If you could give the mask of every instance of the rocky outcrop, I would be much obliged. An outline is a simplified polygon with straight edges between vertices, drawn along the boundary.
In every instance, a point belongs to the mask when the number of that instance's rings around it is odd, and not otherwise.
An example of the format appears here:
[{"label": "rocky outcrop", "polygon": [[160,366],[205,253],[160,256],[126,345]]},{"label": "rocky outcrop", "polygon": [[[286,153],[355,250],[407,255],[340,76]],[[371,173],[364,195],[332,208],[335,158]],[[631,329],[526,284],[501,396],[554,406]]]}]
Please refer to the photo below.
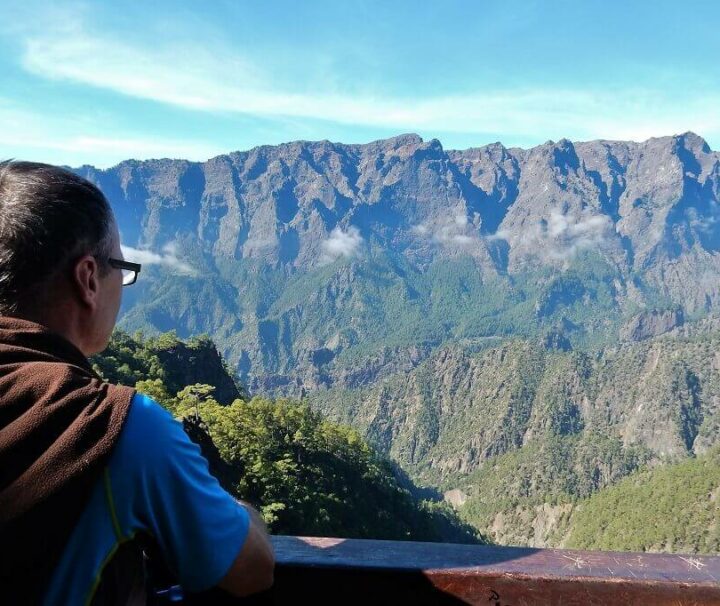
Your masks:
[{"label": "rocky outcrop", "polygon": [[202,384],[214,386],[213,398],[221,404],[229,404],[243,395],[224,366],[223,361],[214,344],[208,340],[202,340],[191,345],[179,341],[169,348],[158,349],[156,353],[165,370],[165,382],[170,393],[176,393],[187,385]]},{"label": "rocky outcrop", "polygon": [[684,315],[682,309],[676,309],[674,310],[666,310],[660,311],[654,310],[636,315],[621,328],[620,337],[622,341],[640,341],[666,333],[684,324]]},{"label": "rocky outcrop", "polygon": [[574,505],[570,503],[555,505],[545,503],[541,505],[518,507],[497,513],[489,527],[486,531],[493,542],[502,545],[520,545],[539,548],[562,547],[571,530],[571,521]]},{"label": "rocky outcrop", "polygon": [[447,502],[451,504],[456,509],[464,505],[467,500],[468,495],[464,493],[461,489],[451,489],[453,490],[446,491],[443,495],[443,499]]}]

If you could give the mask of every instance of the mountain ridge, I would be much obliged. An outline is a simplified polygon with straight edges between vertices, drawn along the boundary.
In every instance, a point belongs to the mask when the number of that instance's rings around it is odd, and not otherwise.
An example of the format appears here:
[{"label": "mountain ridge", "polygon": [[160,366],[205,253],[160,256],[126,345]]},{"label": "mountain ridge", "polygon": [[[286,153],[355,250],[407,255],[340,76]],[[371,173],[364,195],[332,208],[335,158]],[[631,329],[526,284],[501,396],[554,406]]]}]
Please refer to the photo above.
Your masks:
[{"label": "mountain ridge", "polygon": [[[463,151],[445,151],[436,139],[425,143],[418,135],[404,135],[363,145],[298,142],[223,155],[204,163],[166,160],[145,162],[129,161],[102,172],[85,166],[80,172],[101,186],[114,206],[125,244],[136,248],[173,249],[166,261],[192,263],[196,272],[209,276],[202,286],[216,311],[210,321],[180,317],[170,309],[159,318],[157,311],[129,321],[135,327],[211,333],[246,380],[265,372],[260,351],[269,335],[281,327],[268,313],[278,314],[289,328],[290,358],[300,354],[298,333],[302,302],[286,295],[304,275],[316,282],[316,305],[333,307],[340,292],[351,298],[354,287],[383,282],[374,272],[384,274],[399,290],[406,316],[426,315],[435,283],[423,284],[431,267],[463,265],[460,288],[476,294],[497,287],[512,300],[500,301],[494,314],[505,314],[515,304],[533,297],[539,302],[525,322],[550,318],[566,327],[579,324],[560,309],[574,301],[603,298],[601,307],[621,324],[640,312],[682,306],[688,320],[712,311],[720,300],[720,206],[720,162],[701,137],[688,133],[636,143],[599,141],[572,143],[565,139],[518,151],[495,144]],[[244,281],[264,294],[251,301],[238,301],[235,293]],[[244,348],[231,348],[227,339],[236,331],[249,332]],[[353,318],[334,319],[331,308],[320,314],[342,331]],[[257,273],[273,274],[274,288],[258,283]],[[349,340],[366,342],[368,326],[361,326]],[[602,276],[598,285],[588,289],[592,276]],[[158,301],[141,295],[156,310]],[[355,319],[356,323],[376,322],[376,318]],[[547,293],[533,292],[542,281]],[[336,284],[323,296],[327,282]],[[493,334],[492,325],[479,336]]]},{"label": "mountain ridge", "polygon": [[[272,145],[268,144],[257,145],[244,150],[233,150],[212,156],[204,160],[189,160],[181,158],[162,157],[141,159],[133,158],[128,158],[110,166],[100,169],[91,164],[84,164],[76,167],[66,166],[77,173],[87,170],[113,170],[126,163],[165,162],[187,162],[193,164],[204,164],[221,157],[239,154],[250,153],[257,150],[302,144],[327,144],[335,146],[356,147],[368,146],[398,139],[411,142],[426,143],[420,134],[408,132],[390,137],[378,139],[362,143],[346,143],[324,139],[299,139]],[[623,144],[634,144],[639,145],[654,140],[661,140],[671,138],[692,138],[699,142],[706,154],[714,152],[704,138],[693,131],[689,130],[681,133],[651,137],[640,141],[629,139],[606,139],[602,138],[583,141],[578,140],[574,141],[563,137],[557,141],[549,139],[543,143],[528,147],[512,146],[505,146],[500,140],[481,145],[464,148],[445,148],[439,138],[432,138],[428,141],[436,141],[448,152],[467,152],[472,150],[483,149],[497,146],[510,151],[526,152],[538,147],[567,141],[575,145],[580,143]]]},{"label": "mountain ridge", "polygon": [[[720,156],[693,132],[639,142],[551,142],[525,150],[495,144],[461,151],[444,150],[439,141],[408,134],[363,145],[298,142],[223,155],[201,164],[184,161],[127,162],[108,170],[79,170],[103,189],[115,210],[128,257],[148,260],[138,283],[126,292],[119,324],[151,334],[175,329],[180,338],[207,332],[250,393],[303,398],[334,420],[351,424],[416,477],[433,485],[456,479],[447,489],[464,489],[463,478],[497,465],[526,470],[526,486],[499,486],[498,495],[517,489],[532,495],[532,514],[547,535],[557,486],[579,487],[577,469],[560,467],[555,474],[532,466],[562,462],[564,452],[588,458],[581,470],[599,478],[594,491],[634,470],[641,459],[663,463],[704,453],[720,436],[719,390],[714,378],[720,309]],[[492,525],[504,511],[482,503],[482,518]],[[509,513],[497,536],[518,537]],[[535,461],[533,448],[550,454]]]}]

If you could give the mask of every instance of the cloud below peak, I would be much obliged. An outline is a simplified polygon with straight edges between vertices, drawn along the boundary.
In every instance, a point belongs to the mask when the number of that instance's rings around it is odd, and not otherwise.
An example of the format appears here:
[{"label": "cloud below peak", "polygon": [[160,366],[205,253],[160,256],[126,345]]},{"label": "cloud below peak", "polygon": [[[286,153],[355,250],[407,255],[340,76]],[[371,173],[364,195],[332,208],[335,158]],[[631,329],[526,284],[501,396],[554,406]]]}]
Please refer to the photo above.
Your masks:
[{"label": "cloud below peak", "polygon": [[165,245],[160,253],[145,249],[138,249],[123,245],[121,249],[126,260],[147,265],[159,265],[165,267],[174,273],[189,276],[195,276],[199,273],[190,264],[178,258],[177,253],[177,245],[173,242]]},{"label": "cloud below peak", "polygon": [[425,222],[410,226],[410,232],[418,238],[446,247],[463,249],[471,253],[479,248],[483,248],[489,244],[500,241],[507,241],[510,235],[508,231],[501,229],[494,233],[481,233],[475,225],[469,221],[466,213],[458,211],[455,215],[431,222]]},{"label": "cloud below peak", "polygon": [[520,237],[510,238],[512,248],[520,244],[525,254],[529,254],[549,263],[568,261],[581,251],[590,249],[601,250],[607,247],[614,236],[614,226],[612,220],[607,215],[575,215],[561,212],[558,208],[551,210],[547,219],[540,219],[535,226],[522,233]]},{"label": "cloud below peak", "polygon": [[349,226],[347,230],[337,227],[332,230],[328,238],[321,243],[321,251],[320,264],[323,265],[330,263],[342,256],[349,257],[355,256],[359,251],[364,241],[358,229],[353,226]]}]

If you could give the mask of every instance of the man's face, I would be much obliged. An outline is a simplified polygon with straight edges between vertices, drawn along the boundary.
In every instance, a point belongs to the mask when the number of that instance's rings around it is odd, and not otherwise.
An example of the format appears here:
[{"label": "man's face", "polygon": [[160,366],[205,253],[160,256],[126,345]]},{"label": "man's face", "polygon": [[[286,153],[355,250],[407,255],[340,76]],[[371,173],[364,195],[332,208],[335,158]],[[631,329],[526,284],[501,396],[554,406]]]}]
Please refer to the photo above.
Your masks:
[{"label": "man's face", "polygon": [[[122,288],[122,269],[109,268],[106,274],[99,279],[100,284],[97,310],[93,330],[93,348],[97,353],[106,348],[115,325],[121,302]],[[111,257],[117,259],[123,259],[117,226],[113,223],[113,244],[111,250]]]}]

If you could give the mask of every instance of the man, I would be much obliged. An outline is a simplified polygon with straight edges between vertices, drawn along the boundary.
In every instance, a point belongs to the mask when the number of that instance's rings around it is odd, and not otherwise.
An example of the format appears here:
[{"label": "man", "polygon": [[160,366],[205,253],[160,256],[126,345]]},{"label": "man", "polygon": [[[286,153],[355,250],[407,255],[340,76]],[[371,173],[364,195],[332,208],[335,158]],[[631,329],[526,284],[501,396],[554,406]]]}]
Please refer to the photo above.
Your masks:
[{"label": "man", "polygon": [[114,216],[103,194],[85,179],[53,166],[25,162],[1,162],[0,167],[0,604],[144,603],[144,561],[142,549],[158,554],[187,591],[203,591],[217,586],[239,597],[264,590],[272,584],[274,555],[261,518],[250,506],[236,502],[209,473],[206,461],[175,420],[155,402],[129,388],[104,383],[92,370],[86,357],[106,348],[119,310],[123,286],[134,283],[140,267],[124,260]]}]

